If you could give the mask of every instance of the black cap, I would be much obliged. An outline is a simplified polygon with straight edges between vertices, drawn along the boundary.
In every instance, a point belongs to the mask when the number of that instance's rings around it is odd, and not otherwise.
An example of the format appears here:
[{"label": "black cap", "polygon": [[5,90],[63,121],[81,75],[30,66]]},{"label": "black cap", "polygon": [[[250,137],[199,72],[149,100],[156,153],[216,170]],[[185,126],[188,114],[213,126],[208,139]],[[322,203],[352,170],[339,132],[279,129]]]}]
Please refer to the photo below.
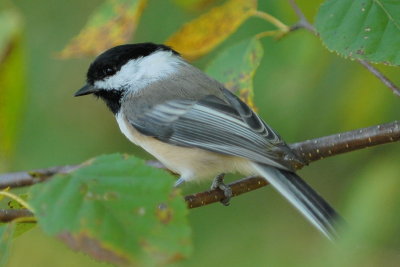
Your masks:
[{"label": "black cap", "polygon": [[96,81],[101,80],[116,73],[122,66],[130,60],[135,59],[149,55],[157,51],[170,51],[178,56],[180,54],[175,51],[167,46],[162,44],[146,43],[139,43],[137,44],[127,44],[114,47],[104,52],[98,56],[90,66],[87,75],[87,80],[88,84],[92,84]]}]

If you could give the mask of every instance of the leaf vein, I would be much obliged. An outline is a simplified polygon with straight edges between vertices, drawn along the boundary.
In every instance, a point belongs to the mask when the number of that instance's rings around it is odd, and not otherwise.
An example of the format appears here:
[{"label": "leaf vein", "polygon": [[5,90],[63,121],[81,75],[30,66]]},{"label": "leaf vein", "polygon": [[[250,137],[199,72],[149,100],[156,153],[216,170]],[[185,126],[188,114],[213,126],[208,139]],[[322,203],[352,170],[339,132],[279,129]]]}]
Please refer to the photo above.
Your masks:
[{"label": "leaf vein", "polygon": [[380,0],[373,0],[385,13],[390,21],[394,24],[396,28],[400,31],[400,25],[397,23],[396,22],[393,17],[383,4]]}]

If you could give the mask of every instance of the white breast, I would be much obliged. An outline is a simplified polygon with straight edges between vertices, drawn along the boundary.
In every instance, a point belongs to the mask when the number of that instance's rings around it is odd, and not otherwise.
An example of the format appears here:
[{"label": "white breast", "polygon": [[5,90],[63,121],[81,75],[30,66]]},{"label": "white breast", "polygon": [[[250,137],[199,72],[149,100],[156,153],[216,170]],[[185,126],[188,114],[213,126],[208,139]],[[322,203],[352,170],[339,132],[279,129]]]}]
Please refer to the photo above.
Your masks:
[{"label": "white breast", "polygon": [[137,133],[134,132],[132,126],[127,121],[121,112],[120,110],[115,116],[118,124],[121,131],[129,140],[135,144],[140,146],[140,142],[138,139]]}]

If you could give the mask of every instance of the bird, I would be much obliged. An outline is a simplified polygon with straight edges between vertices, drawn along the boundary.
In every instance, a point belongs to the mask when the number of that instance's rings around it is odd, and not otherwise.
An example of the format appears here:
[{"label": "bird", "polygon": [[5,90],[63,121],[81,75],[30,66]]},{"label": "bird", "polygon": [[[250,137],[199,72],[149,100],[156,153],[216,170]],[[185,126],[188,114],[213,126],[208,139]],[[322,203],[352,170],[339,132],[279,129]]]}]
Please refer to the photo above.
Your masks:
[{"label": "bird", "polygon": [[222,84],[185,60],[177,51],[166,45],[148,42],[146,43],[126,44],[113,47],[98,55],[88,68],[85,85],[73,95],[80,96],[92,94],[103,100],[115,117],[121,131],[131,142],[139,146],[152,155],[170,170],[179,175],[176,186],[186,182],[200,181],[215,178],[211,187],[223,190],[226,198],[221,202],[227,205],[232,194],[230,187],[223,183],[224,173],[239,173],[245,175],[258,175],[262,177],[297,209],[305,218],[330,240],[336,240],[338,236],[338,223],[341,217],[326,201],[299,176],[295,172],[293,162],[304,163],[304,160],[294,153],[277,132],[266,123],[244,102]]}]

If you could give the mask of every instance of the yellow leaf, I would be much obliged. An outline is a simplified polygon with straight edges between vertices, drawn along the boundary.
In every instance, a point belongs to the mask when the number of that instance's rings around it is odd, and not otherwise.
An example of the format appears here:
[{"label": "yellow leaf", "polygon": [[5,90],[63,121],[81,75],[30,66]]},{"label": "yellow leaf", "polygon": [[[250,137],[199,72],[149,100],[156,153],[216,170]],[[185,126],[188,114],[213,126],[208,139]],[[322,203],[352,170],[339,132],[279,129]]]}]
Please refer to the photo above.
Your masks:
[{"label": "yellow leaf", "polygon": [[176,5],[189,11],[197,11],[206,9],[208,7],[216,2],[216,0],[174,0],[174,2]]},{"label": "yellow leaf", "polygon": [[83,29],[60,53],[60,57],[67,58],[96,55],[114,46],[126,43],[131,39],[136,29],[140,17],[147,3],[147,0],[109,0],[102,4],[90,19],[87,24]]},{"label": "yellow leaf", "polygon": [[190,22],[186,24],[177,32],[170,37],[165,43],[170,46],[182,54],[186,59],[193,60],[202,56],[210,51],[223,41],[230,35],[249,17],[254,13],[257,7],[257,0],[228,0],[226,3],[213,9]]}]

